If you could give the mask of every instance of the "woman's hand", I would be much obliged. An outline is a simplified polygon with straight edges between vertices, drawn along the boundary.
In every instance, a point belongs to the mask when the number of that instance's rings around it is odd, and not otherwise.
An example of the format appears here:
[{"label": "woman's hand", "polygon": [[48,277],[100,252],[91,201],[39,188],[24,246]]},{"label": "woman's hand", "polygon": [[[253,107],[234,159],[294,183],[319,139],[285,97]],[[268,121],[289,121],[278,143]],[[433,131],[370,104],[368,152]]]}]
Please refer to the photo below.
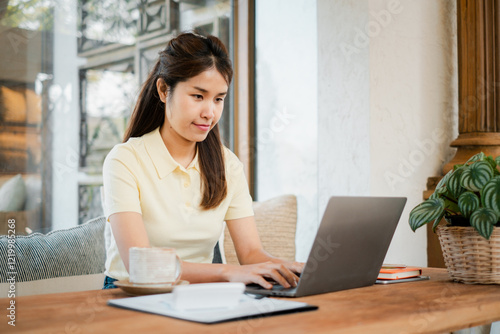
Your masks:
[{"label": "woman's hand", "polygon": [[295,273],[300,274],[302,273],[305,263],[303,262],[292,262],[282,261],[283,266],[284,265],[290,270]]},{"label": "woman's hand", "polygon": [[267,289],[271,289],[273,285],[265,278],[271,279],[286,288],[295,287],[299,279],[296,273],[301,273],[303,268],[304,263],[294,262],[282,262],[278,263],[269,261],[270,262],[237,266],[235,265],[225,265],[225,271],[224,276],[227,281],[236,282],[242,282],[246,284],[254,283],[258,284]]}]

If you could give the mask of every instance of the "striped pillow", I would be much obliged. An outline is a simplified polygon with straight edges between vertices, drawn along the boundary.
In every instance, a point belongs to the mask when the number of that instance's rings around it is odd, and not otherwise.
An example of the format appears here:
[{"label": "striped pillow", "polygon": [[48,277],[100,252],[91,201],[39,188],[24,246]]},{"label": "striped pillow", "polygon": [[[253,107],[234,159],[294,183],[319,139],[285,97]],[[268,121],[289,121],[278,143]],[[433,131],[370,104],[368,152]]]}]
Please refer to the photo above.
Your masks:
[{"label": "striped pillow", "polygon": [[[103,273],[105,269],[106,250],[104,244],[104,237],[105,217],[100,217],[91,220],[81,225],[71,228],[52,231],[45,235],[40,233],[34,233],[27,236],[16,236],[15,241],[15,282],[21,282],[60,277]],[[8,262],[9,238],[3,234],[0,238],[0,283],[7,282],[9,272],[12,272]]]}]

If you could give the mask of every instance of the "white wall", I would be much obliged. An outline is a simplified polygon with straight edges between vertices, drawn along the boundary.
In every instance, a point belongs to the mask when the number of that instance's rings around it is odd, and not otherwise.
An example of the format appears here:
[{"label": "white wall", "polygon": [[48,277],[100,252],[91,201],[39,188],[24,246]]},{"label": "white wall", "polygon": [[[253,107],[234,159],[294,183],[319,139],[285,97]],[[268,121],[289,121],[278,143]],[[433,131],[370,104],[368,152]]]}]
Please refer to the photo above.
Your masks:
[{"label": "white wall", "polygon": [[422,201],[422,191],[426,189],[427,177],[441,175],[443,165],[450,160],[455,150],[449,147],[450,142],[457,137],[458,103],[456,36],[456,2],[447,0],[403,1],[392,1],[393,7],[388,9],[391,1],[370,1],[370,13],[385,13],[388,18],[379,34],[370,40],[370,66],[371,162],[371,194],[376,195],[399,195],[408,197],[408,202],[388,253],[387,262],[426,265],[426,233],[423,227],[414,234],[408,226],[408,215],[412,208]]},{"label": "white wall", "polygon": [[[288,1],[257,1],[256,18],[257,58],[257,120],[258,158],[257,199],[261,200],[285,193],[294,193],[299,196],[299,217],[296,242],[298,260],[305,261],[329,195],[406,196],[408,200],[385,262],[426,266],[427,262],[425,227],[413,234],[408,224],[408,213],[421,201],[428,177],[440,175],[442,167],[454,154],[449,144],[457,135],[456,9],[454,0],[317,0],[315,7],[312,1],[300,0]],[[273,118],[284,108],[292,116],[280,131],[268,131]]]},{"label": "white wall", "polygon": [[354,195],[361,196],[370,194],[370,90],[369,71],[370,59],[368,39],[358,47],[354,53],[346,52],[346,49],[358,44],[358,27],[363,27],[368,18],[368,3],[364,1],[318,1],[318,14],[317,18],[318,32],[318,136],[318,210],[320,218],[331,195]]},{"label": "white wall", "polygon": [[391,196],[407,196],[408,202],[386,258],[386,262],[426,265],[426,237],[424,228],[413,234],[408,225],[408,212],[421,201],[428,177],[441,174],[441,168],[454,152],[448,145],[457,135],[457,90],[455,1],[442,0],[369,0],[340,0],[336,1],[318,0],[318,94],[318,107],[320,126],[318,135],[319,175],[320,183],[318,209],[322,211],[328,194]]}]

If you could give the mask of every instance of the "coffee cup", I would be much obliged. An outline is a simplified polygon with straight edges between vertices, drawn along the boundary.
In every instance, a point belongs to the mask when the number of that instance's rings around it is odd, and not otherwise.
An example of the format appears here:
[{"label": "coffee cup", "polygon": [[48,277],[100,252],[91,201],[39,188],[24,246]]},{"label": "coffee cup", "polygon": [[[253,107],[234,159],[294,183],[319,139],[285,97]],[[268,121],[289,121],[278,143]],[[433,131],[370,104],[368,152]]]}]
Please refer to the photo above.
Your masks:
[{"label": "coffee cup", "polygon": [[173,248],[152,247],[153,248],[131,247],[129,250],[129,282],[136,284],[175,284],[179,281],[181,274],[181,262],[179,257]]}]

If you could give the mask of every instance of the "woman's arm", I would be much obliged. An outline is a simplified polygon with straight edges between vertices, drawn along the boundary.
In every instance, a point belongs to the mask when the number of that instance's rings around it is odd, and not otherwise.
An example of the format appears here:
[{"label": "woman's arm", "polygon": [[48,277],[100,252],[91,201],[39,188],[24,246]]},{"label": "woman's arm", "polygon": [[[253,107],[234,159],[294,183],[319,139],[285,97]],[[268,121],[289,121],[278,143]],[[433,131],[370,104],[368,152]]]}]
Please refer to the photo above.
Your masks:
[{"label": "woman's arm", "polygon": [[[294,262],[289,262],[275,257],[266,252],[263,248],[259,237],[254,217],[250,215],[250,217],[232,220],[228,220],[226,223],[232,239],[239,262],[243,266],[247,265],[268,263],[279,264],[286,268],[279,271],[284,273],[284,277],[293,287],[298,279],[298,277],[293,273],[301,273],[303,268],[304,263]],[[277,281],[282,284],[281,279],[277,280],[273,277]],[[265,277],[271,277],[266,275],[265,275]]]},{"label": "woman's arm", "polygon": [[270,278],[287,288],[296,285],[299,278],[294,274],[302,272],[303,267],[303,263],[293,262],[287,262],[272,256],[263,250],[253,217],[239,219],[229,220],[227,223],[241,265],[217,264],[203,264],[187,262],[182,262],[182,279],[186,280],[192,283],[232,281],[232,282],[255,283],[269,289],[272,288],[272,284],[265,279]]},{"label": "woman's arm", "polygon": [[129,249],[132,247],[150,247],[149,239],[142,219],[142,215],[136,212],[121,212],[110,215],[109,219],[113,235],[115,240],[121,257],[127,271],[129,272]]},{"label": "woman's arm", "polygon": [[260,240],[256,226],[254,216],[232,220],[228,220],[226,223],[232,239],[239,262],[243,265],[267,262],[272,262],[281,263],[285,261],[274,257],[264,250]]},{"label": "woman's arm", "polygon": [[270,278],[287,288],[296,285],[298,281],[298,277],[287,267],[285,263],[277,263],[269,262],[246,265],[210,264],[182,262],[182,279],[192,283],[215,282],[227,281],[232,282],[242,282],[246,284],[255,283],[269,289],[272,288],[272,284],[268,282],[265,278]]},{"label": "woman's arm", "polygon": [[[263,250],[258,236],[253,217],[227,221],[240,262],[244,265],[210,264],[193,263],[182,261],[182,279],[192,283],[228,281],[259,284],[267,289],[273,286],[264,278],[271,278],[285,287],[295,286],[298,279],[294,272],[298,273],[302,271],[303,264],[295,262],[286,262],[271,256]],[[149,239],[140,214],[135,212],[114,213],[109,218],[113,234],[121,257],[128,272],[129,270],[129,247],[150,247]]]}]

